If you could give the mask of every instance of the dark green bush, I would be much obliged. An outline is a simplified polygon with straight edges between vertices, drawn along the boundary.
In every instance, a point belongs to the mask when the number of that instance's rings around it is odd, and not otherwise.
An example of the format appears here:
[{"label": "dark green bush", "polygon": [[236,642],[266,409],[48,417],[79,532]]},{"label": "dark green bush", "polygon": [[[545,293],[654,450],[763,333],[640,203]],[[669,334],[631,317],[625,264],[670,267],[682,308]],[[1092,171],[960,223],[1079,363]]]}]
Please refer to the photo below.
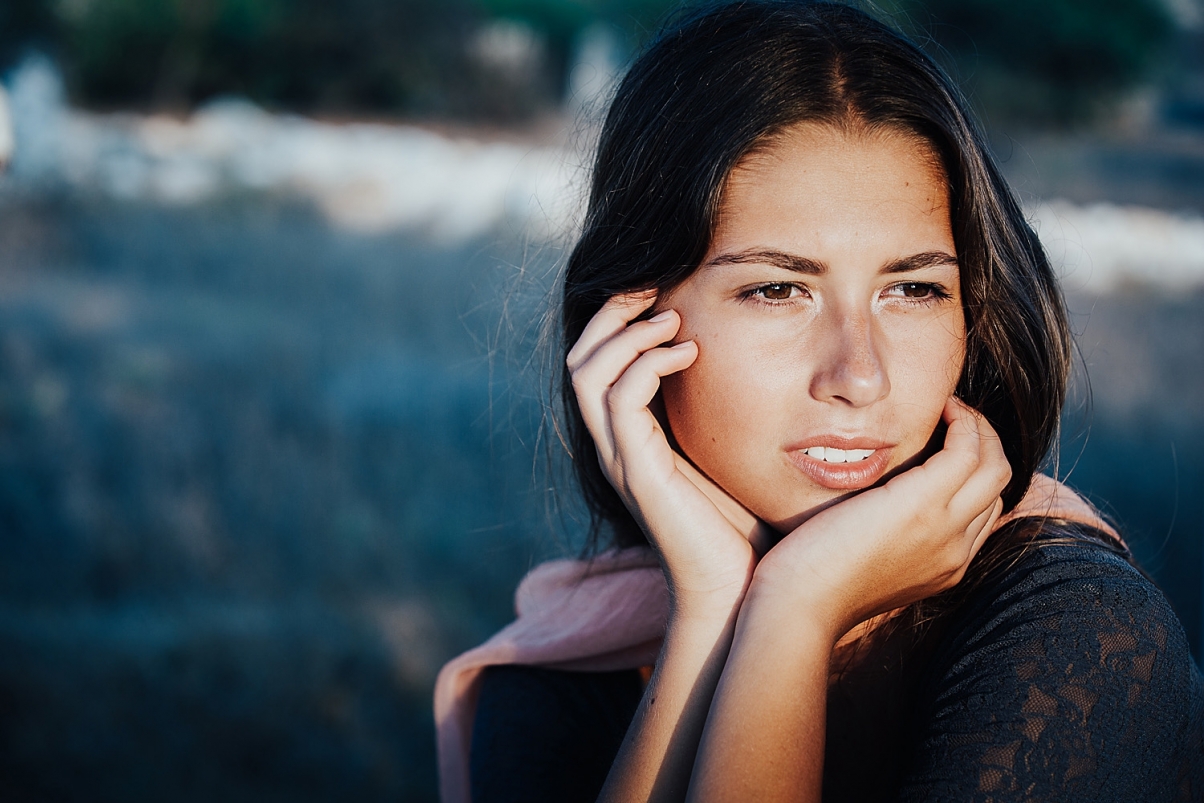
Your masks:
[{"label": "dark green bush", "polygon": [[1161,0],[911,0],[903,0],[896,4],[908,20],[905,24],[953,59],[958,73],[973,91],[980,106],[992,117],[1064,123],[1085,119],[1113,101],[1118,93],[1149,77],[1173,31],[1173,24]]},{"label": "dark green bush", "polygon": [[[555,104],[561,96],[576,37],[590,23],[603,20],[638,44],[676,4],[671,0],[5,0],[0,5],[0,62],[11,62],[29,42],[52,51],[64,66],[74,99],[89,105],[186,109],[220,94],[242,94],[270,107],[331,114],[381,113],[516,121]],[[990,118],[1062,123],[1082,120],[1149,75],[1174,28],[1161,0],[880,0],[881,5],[954,65]],[[501,18],[526,23],[541,42],[537,60],[524,72],[509,75],[473,56],[472,40],[484,23]]]},{"label": "dark green bush", "polygon": [[308,111],[345,112],[365,111],[455,113],[458,98],[472,91],[464,82],[466,71],[461,43],[473,19],[467,6],[454,0],[440,0],[439,4],[417,0],[110,0],[80,6],[78,14],[62,19],[64,52],[74,89],[83,101],[101,105],[189,106],[218,94],[239,93],[266,104]]}]

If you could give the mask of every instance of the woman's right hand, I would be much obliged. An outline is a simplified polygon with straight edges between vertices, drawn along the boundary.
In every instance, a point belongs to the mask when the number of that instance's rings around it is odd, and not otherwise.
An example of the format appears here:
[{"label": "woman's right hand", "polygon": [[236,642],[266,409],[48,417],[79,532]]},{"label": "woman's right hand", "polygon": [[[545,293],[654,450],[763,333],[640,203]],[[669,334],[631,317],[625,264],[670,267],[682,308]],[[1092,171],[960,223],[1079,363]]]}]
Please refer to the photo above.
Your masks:
[{"label": "woman's right hand", "polygon": [[649,407],[660,387],[661,378],[689,367],[699,355],[693,340],[665,346],[677,334],[682,320],[676,312],[667,309],[650,319],[631,323],[657,300],[655,291],[612,296],[591,320],[567,356],[567,364],[583,420],[596,445],[601,468],[660,556],[676,615],[709,615],[710,611],[738,605],[750,581],[759,555],[769,547],[770,529],[673,450],[660,423]]},{"label": "woman's right hand", "polygon": [[943,447],[921,464],[898,474],[880,487],[874,487],[819,512],[787,536],[757,568],[756,596],[776,597],[782,610],[795,617],[800,610],[825,621],[834,640],[873,616],[895,610],[944,591],[959,583],[973,559],[994,529],[1004,506],[1000,496],[1012,476],[1001,440],[984,416],[952,396],[947,402],[942,416],[947,428]]}]

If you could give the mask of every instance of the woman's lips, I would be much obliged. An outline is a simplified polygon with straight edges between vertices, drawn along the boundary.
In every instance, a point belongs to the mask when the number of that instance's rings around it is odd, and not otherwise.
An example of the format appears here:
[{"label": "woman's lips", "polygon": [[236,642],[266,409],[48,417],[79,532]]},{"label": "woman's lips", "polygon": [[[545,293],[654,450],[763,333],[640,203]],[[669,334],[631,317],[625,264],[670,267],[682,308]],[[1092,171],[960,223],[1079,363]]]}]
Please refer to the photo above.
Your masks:
[{"label": "woman's lips", "polygon": [[[868,487],[878,481],[888,468],[893,447],[858,439],[824,438],[787,449],[787,455],[791,462],[818,485],[833,490],[856,490]],[[869,456],[854,462],[827,462],[805,452],[814,447],[835,448],[846,452],[864,450],[874,450]]]}]

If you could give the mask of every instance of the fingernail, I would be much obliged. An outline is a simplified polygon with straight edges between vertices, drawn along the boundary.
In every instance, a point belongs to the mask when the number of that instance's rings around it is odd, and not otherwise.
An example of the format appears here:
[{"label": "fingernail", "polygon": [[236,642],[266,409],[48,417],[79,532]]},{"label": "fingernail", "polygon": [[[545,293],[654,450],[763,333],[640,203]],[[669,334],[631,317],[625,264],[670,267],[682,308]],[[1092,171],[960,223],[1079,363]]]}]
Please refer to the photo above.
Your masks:
[{"label": "fingernail", "polygon": [[689,340],[676,344],[670,348],[674,349],[678,349],[692,345],[695,341]]},{"label": "fingernail", "polygon": [[667,320],[674,314],[672,310],[667,310],[649,319],[651,323],[652,322],[659,322]]}]

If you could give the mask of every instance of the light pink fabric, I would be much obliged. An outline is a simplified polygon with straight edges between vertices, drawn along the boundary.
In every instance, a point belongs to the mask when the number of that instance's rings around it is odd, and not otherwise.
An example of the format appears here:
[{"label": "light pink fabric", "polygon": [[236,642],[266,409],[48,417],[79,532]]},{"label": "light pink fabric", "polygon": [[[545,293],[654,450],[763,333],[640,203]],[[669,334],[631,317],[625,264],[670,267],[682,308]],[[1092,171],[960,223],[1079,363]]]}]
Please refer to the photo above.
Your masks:
[{"label": "light pink fabric", "polygon": [[[443,803],[470,803],[469,750],[482,670],[491,665],[518,664],[586,671],[604,671],[642,667],[652,664],[658,655],[668,615],[668,595],[665,580],[653,551],[643,546],[607,552],[590,561],[558,560],[538,565],[522,580],[516,593],[517,619],[480,646],[457,657],[443,667],[437,679],[434,700],[441,796]],[[1013,512],[1000,520],[996,527],[1021,516],[1042,516],[1069,519],[1115,533],[1090,504],[1061,483],[1043,475],[1036,475],[1028,493]]]}]

